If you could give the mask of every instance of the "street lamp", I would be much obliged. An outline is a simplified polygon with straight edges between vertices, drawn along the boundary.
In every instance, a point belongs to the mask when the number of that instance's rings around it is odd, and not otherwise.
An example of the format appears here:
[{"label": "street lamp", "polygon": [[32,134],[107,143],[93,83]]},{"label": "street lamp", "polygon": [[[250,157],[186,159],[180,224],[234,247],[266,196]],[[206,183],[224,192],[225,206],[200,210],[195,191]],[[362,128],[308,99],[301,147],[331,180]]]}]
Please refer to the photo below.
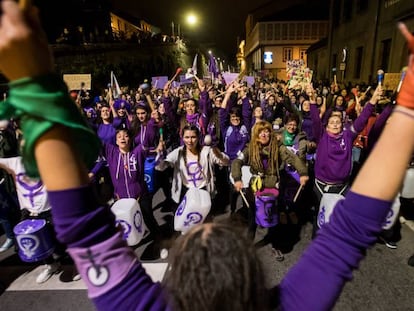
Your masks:
[{"label": "street lamp", "polygon": [[188,24],[192,26],[196,24],[198,20],[196,15],[192,14],[194,13],[189,13],[187,16],[186,20]]}]

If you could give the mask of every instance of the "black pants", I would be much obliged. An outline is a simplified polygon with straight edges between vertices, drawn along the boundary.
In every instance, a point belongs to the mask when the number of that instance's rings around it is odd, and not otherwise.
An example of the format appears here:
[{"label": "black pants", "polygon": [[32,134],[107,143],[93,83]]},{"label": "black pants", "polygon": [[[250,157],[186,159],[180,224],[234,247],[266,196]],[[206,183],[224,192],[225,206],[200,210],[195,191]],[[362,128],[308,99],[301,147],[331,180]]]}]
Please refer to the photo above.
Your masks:
[{"label": "black pants", "polygon": [[154,216],[152,206],[152,199],[153,195],[147,193],[147,194],[144,195],[140,197],[139,202],[140,207],[142,212],[145,223],[148,229],[153,235],[157,235],[160,233],[160,229],[158,224]]}]

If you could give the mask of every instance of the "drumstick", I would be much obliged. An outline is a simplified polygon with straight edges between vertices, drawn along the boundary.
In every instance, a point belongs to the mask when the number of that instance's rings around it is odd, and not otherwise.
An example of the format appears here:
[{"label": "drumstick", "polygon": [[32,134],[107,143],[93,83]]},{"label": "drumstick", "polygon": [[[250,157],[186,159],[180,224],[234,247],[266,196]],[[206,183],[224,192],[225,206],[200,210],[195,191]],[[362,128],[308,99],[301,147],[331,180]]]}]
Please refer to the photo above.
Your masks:
[{"label": "drumstick", "polygon": [[303,188],[303,184],[302,186],[301,184],[297,191],[294,197],[293,202],[294,204],[298,198],[298,197],[300,193]]},{"label": "drumstick", "polygon": [[214,96],[216,98],[225,94],[226,92],[227,91],[223,91],[219,93]]},{"label": "drumstick", "polygon": [[247,206],[249,208],[250,208],[249,204],[242,190],[241,189],[240,194],[243,200]]},{"label": "drumstick", "polygon": [[19,6],[21,10],[26,10],[31,4],[31,0],[19,0]]},{"label": "drumstick", "polygon": [[177,68],[176,72],[173,77],[172,77],[170,81],[176,80],[174,79],[182,72],[182,68],[180,67],[178,68]]}]

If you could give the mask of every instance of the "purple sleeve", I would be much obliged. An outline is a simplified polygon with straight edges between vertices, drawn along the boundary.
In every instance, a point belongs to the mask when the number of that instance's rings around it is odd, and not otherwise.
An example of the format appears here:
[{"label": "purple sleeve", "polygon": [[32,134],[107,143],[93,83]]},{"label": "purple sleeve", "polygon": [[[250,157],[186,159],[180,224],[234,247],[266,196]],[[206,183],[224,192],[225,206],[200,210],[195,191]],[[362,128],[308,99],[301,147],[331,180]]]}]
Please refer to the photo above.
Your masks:
[{"label": "purple sleeve", "polygon": [[246,95],[246,97],[242,99],[242,113],[243,123],[247,128],[250,134],[251,129],[252,119],[252,108],[250,104],[249,98]]},{"label": "purple sleeve", "polygon": [[384,109],[380,115],[376,119],[374,124],[371,128],[368,134],[368,145],[367,147],[368,153],[370,152],[377,141],[387,121],[393,110],[394,106],[395,105],[389,105],[384,108]]},{"label": "purple sleeve", "polygon": [[90,171],[90,173],[94,173],[92,174],[96,175],[96,173],[100,171],[103,166],[106,165],[107,162],[106,161],[104,158],[100,157],[98,161],[96,161],[94,166]]},{"label": "purple sleeve", "polygon": [[228,117],[228,113],[227,109],[221,108],[219,108],[219,114],[220,130],[222,134],[223,140],[225,137],[225,133],[226,133],[229,122]]},{"label": "purple sleeve", "polygon": [[364,108],[360,115],[358,117],[353,123],[353,125],[355,132],[355,136],[364,129],[364,128],[367,123],[369,118],[373,113],[374,112],[375,106],[369,103],[367,103]]},{"label": "purple sleeve", "polygon": [[177,123],[178,121],[177,113],[174,111],[172,101],[170,97],[164,97],[163,96],[162,101],[164,105],[165,112],[169,121],[172,122]]},{"label": "purple sleeve", "polygon": [[316,104],[311,104],[310,107],[310,117],[311,115],[313,134],[316,142],[319,143],[320,140],[323,133],[322,124],[322,122],[319,115],[319,109],[318,109]]},{"label": "purple sleeve", "polygon": [[[152,281],[136,258],[131,248],[121,239],[121,235],[115,227],[115,218],[108,207],[99,207],[95,201],[92,189],[88,187],[58,191],[49,191],[48,195],[52,206],[52,213],[56,232],[59,240],[68,245],[69,251],[77,266],[82,278],[88,287],[88,294],[98,310],[117,310],[121,305],[123,310],[168,310],[165,297],[160,284]],[[100,276],[107,275],[108,281],[104,284],[94,285],[99,275],[89,274],[94,269],[100,269],[105,273]],[[123,270],[122,278],[120,278],[119,270]],[[86,254],[91,254],[95,263],[90,258]],[[103,293],[97,294],[103,289]]]},{"label": "purple sleeve", "polygon": [[280,298],[282,309],[299,311],[304,310],[332,310],[335,303],[340,294],[345,283],[352,279],[352,271],[358,267],[360,261],[364,258],[366,249],[376,242],[378,233],[381,231],[381,227],[391,206],[392,202],[380,200],[349,192],[344,200],[337,204],[329,222],[320,229],[316,237],[296,264],[288,273],[280,284]]},{"label": "purple sleeve", "polygon": [[122,119],[118,117],[114,117],[112,124],[114,128],[118,128],[121,124],[122,123]]}]

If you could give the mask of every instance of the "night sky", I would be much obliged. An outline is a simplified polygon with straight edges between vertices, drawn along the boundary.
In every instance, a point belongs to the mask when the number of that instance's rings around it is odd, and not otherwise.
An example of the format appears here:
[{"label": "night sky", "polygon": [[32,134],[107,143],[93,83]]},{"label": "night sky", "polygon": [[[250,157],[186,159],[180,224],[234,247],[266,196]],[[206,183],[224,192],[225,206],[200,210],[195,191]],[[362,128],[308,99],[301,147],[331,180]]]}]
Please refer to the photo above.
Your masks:
[{"label": "night sky", "polygon": [[[234,56],[237,51],[237,36],[244,40],[245,26],[245,20],[249,11],[265,3],[269,2],[269,0],[239,0],[235,1],[223,0],[187,1],[182,0],[160,1],[153,0],[147,1],[112,0],[114,7],[137,17],[140,17],[148,21],[149,23],[160,27],[164,33],[171,33],[171,24],[172,20],[176,24],[180,23],[182,31],[189,39],[205,45],[206,49],[211,48],[216,55],[224,57]],[[192,29],[186,25],[185,16],[187,12],[194,12],[199,18],[199,24]]]}]

